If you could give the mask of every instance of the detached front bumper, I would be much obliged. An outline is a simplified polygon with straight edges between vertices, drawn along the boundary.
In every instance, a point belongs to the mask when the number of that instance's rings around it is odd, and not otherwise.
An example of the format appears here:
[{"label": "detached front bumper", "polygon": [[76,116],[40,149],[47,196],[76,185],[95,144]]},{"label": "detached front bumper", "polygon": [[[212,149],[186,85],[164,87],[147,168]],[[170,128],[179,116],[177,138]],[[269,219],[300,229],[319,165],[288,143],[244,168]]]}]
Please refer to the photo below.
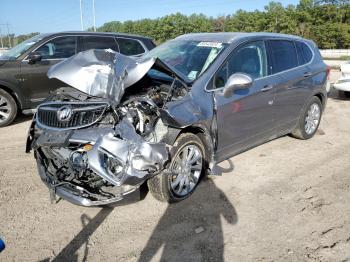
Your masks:
[{"label": "detached front bumper", "polygon": [[[150,143],[143,140],[135,131],[132,125],[125,120],[120,122],[115,128],[94,128],[75,130],[68,132],[61,132],[46,130],[42,130],[38,137],[34,139],[29,147],[34,149],[37,162],[39,175],[45,184],[49,187],[51,194],[57,195],[62,198],[74,204],[85,206],[105,205],[122,200],[124,196],[136,190],[143,183],[148,179],[162,171],[168,159],[168,150],[165,144],[161,143]],[[85,173],[97,177],[94,181],[98,179],[103,186],[101,189],[101,194],[95,191],[91,192],[90,188],[80,184],[79,179],[84,178]],[[66,163],[57,168],[57,162],[50,166],[49,162],[58,157],[59,163]],[[61,171],[63,169],[71,170],[69,174],[62,178]],[[73,179],[73,173],[80,174]]]}]

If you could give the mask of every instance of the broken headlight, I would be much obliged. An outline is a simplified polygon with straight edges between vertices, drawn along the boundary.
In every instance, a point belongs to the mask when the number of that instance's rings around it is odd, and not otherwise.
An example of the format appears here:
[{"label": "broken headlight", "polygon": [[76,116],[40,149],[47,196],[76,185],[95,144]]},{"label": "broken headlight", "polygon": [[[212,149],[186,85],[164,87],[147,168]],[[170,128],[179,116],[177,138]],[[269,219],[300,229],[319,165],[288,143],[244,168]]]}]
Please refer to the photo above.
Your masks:
[{"label": "broken headlight", "polygon": [[103,153],[103,161],[105,169],[111,177],[117,181],[121,181],[122,177],[123,179],[124,169],[123,164],[117,159],[113,157],[106,153]]}]

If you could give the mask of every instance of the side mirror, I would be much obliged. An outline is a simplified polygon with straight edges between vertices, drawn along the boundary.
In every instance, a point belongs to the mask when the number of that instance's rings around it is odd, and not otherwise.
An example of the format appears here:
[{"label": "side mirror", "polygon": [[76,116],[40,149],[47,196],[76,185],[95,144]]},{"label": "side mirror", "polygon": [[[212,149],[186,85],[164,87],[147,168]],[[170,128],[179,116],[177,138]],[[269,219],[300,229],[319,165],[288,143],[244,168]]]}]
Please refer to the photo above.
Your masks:
[{"label": "side mirror", "polygon": [[236,74],[232,74],[227,81],[224,87],[223,92],[224,97],[228,98],[228,97],[232,96],[232,93],[236,90],[244,89],[248,88],[252,85],[253,81],[253,80],[249,75],[241,73],[234,73]]},{"label": "side mirror", "polygon": [[27,59],[29,60],[29,64],[33,64],[38,61],[41,61],[42,57],[41,54],[34,52],[30,54],[29,54]]}]

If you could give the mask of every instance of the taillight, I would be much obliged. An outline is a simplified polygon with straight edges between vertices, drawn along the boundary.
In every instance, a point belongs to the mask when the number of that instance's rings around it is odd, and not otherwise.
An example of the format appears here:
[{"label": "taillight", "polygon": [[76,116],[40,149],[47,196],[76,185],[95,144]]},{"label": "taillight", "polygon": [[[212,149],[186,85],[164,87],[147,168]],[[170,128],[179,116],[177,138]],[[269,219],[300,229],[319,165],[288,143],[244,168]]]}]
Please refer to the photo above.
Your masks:
[{"label": "taillight", "polygon": [[330,78],[330,75],[331,67],[329,66],[327,66],[326,71],[327,76],[327,80],[331,79]]}]

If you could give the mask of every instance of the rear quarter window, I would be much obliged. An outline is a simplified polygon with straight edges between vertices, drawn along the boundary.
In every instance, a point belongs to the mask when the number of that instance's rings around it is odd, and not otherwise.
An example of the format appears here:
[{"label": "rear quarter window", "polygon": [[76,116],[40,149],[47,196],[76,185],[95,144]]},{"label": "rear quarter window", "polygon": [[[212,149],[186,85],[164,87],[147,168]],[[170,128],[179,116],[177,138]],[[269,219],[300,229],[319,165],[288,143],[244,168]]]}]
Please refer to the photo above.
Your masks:
[{"label": "rear quarter window", "polygon": [[120,49],[120,53],[125,55],[130,56],[139,55],[145,52],[145,50],[139,41],[133,39],[123,38],[117,38],[117,41]]},{"label": "rear quarter window", "polygon": [[311,60],[313,55],[312,52],[306,43],[298,41],[295,42],[298,57],[299,65],[303,65],[309,63]]},{"label": "rear quarter window", "polygon": [[298,66],[298,62],[296,50],[295,45],[293,41],[283,40],[270,40],[269,43],[269,48],[270,56],[272,64],[272,72],[273,74],[281,72]]}]

